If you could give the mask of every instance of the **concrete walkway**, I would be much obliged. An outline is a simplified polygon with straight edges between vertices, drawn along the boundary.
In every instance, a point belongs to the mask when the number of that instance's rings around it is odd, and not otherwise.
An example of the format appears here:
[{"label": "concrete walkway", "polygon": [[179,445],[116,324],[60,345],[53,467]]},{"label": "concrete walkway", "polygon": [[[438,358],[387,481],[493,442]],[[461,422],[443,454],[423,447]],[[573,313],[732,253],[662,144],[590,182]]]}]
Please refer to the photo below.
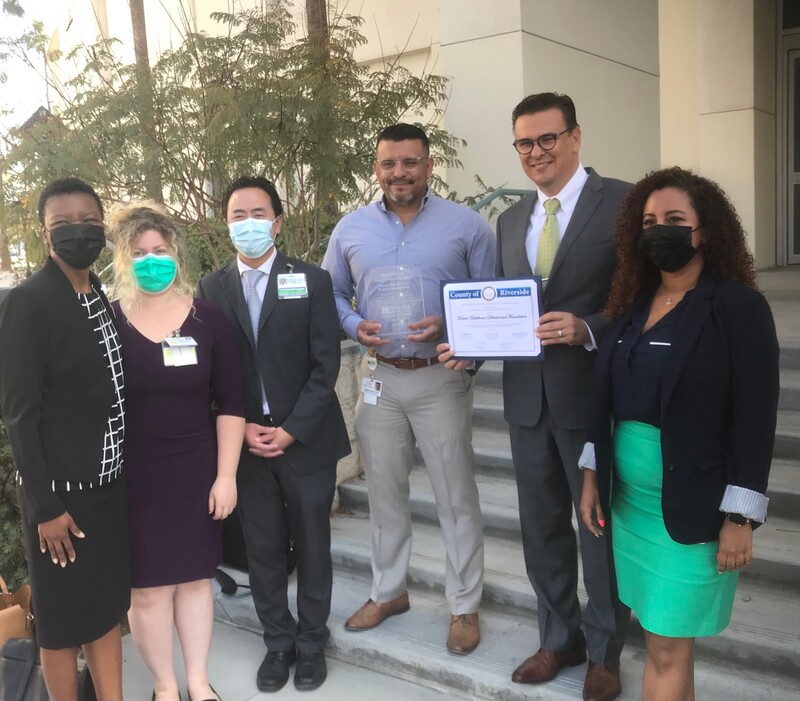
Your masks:
[{"label": "concrete walkway", "polygon": [[[269,694],[259,692],[256,686],[256,673],[266,651],[261,636],[251,631],[216,620],[209,667],[209,676],[212,684],[224,701],[241,701],[277,699],[311,699],[337,701],[446,701],[457,697],[341,661],[327,655],[328,679],[321,688],[313,692],[300,692],[295,689],[291,678],[281,691]],[[125,701],[150,701],[153,687],[150,675],[128,635],[123,640],[123,681]],[[182,666],[176,638],[175,666],[183,689],[182,700],[187,701]],[[240,574],[236,576],[241,582],[247,578]]]}]

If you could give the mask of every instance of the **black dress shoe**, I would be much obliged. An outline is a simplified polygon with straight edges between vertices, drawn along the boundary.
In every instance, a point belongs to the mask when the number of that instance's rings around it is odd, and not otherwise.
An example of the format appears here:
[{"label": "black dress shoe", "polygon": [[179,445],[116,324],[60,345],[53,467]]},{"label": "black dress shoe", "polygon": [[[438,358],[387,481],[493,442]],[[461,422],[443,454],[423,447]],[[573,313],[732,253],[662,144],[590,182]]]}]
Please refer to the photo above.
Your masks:
[{"label": "black dress shoe", "polygon": [[294,649],[287,651],[269,651],[260,666],[257,675],[257,686],[260,691],[271,692],[275,692],[281,689],[288,681],[290,668],[294,664],[296,657],[296,653]]},{"label": "black dress shoe", "polygon": [[304,691],[310,691],[319,688],[325,681],[327,677],[327,670],[325,656],[323,651],[311,653],[299,653],[294,678],[294,684],[297,690]]}]

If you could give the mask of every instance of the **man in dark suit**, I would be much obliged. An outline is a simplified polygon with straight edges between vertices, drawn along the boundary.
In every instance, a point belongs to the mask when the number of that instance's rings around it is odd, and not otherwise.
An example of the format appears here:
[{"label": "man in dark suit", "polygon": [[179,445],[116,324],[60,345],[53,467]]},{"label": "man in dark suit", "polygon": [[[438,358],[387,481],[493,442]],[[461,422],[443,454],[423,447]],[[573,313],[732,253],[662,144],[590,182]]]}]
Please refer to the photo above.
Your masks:
[{"label": "man in dark suit", "polygon": [[588,601],[582,633],[580,604],[577,597],[578,573],[576,538],[571,521],[573,505],[579,508],[582,477],[577,463],[586,439],[586,408],[597,344],[607,324],[599,312],[606,299],[615,262],[613,223],[617,207],[630,186],[622,181],[604,178],[579,163],[581,136],[572,100],[566,95],[544,93],[527,96],[514,110],[512,117],[516,148],[523,170],[539,189],[500,215],[497,226],[497,273],[503,277],[540,275],[544,280],[543,311],[537,333],[544,347],[544,360],[505,362],[503,375],[504,411],[509,427],[517,483],[526,569],[538,599],[540,649],[513,672],[513,680],[520,683],[540,683],[554,678],[561,667],[579,665],[589,656],[583,699],[609,701],[620,694],[619,660],[630,611],[617,600],[609,541],[593,537],[579,520],[580,549]]},{"label": "man in dark suit", "polygon": [[[288,681],[290,666],[297,660],[294,683],[299,690],[317,689],[327,678],[324,648],[329,636],[327,621],[330,611],[332,580],[329,515],[334,494],[337,461],[350,452],[349,438],[334,389],[340,366],[340,338],[330,276],[323,270],[279,253],[273,244],[282,224],[282,205],[274,185],[262,177],[242,177],[230,184],[221,203],[238,256],[231,264],[201,279],[197,295],[220,304],[234,326],[247,376],[246,443],[238,470],[239,511],[246,543],[252,592],[268,651],[257,673],[257,686],[262,691],[277,692]],[[286,540],[290,530],[294,535],[297,554],[298,622],[290,614],[287,598]]]}]

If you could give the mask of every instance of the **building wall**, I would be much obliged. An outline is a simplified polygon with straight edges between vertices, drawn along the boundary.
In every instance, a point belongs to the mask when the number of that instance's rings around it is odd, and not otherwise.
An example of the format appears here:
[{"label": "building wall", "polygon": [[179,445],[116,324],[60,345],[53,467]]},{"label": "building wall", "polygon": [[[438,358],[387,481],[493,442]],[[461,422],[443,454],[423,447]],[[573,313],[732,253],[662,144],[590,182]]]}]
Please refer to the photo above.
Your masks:
[{"label": "building wall", "polygon": [[[606,175],[632,180],[661,165],[681,164],[721,182],[740,212],[759,268],[776,263],[775,227],[776,215],[775,53],[777,0],[421,0],[358,0],[331,0],[331,13],[355,12],[365,20],[361,30],[368,42],[355,53],[359,62],[376,67],[395,59],[415,72],[433,71],[450,77],[450,98],[441,123],[468,144],[459,152],[464,168],[441,173],[461,195],[476,193],[476,173],[491,187],[530,187],[513,150],[510,112],[524,95],[552,89],[574,97],[583,134],[582,161]],[[101,35],[119,37],[122,58],[133,61],[129,6],[125,0],[72,0],[54,9],[54,45],[66,52],[81,42],[89,44]],[[219,26],[208,17],[212,11],[236,11],[260,6],[264,0],[145,0],[151,58],[179,43],[187,22],[199,30],[213,32]],[[304,2],[295,0],[292,9],[299,35],[305,32]],[[423,122],[433,115],[409,115]],[[62,79],[70,77],[62,62]]]},{"label": "building wall", "polygon": [[513,138],[510,117],[512,109],[526,94],[551,90],[566,93],[574,99],[583,135],[582,161],[605,175],[633,180],[659,164],[658,53],[658,0],[607,0],[603,4],[577,0],[474,0],[466,13],[460,0],[439,0],[443,74],[453,77],[453,89],[445,120],[446,127],[469,142],[462,153],[463,171],[448,173],[449,182],[459,191],[471,191],[473,173],[479,173],[488,185],[531,188],[511,144]]},{"label": "building wall", "polygon": [[659,4],[659,23],[661,79],[661,140],[662,164],[687,167],[720,183],[737,207],[759,268],[776,265],[776,149],[775,80],[776,0],[662,0]]}]

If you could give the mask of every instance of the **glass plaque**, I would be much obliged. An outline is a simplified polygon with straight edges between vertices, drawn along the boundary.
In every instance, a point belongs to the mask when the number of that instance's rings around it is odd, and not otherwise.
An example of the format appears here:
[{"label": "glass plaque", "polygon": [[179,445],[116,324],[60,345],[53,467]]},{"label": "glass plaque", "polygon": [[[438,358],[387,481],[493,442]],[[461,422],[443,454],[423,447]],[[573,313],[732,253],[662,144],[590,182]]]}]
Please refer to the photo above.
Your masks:
[{"label": "glass plaque", "polygon": [[408,324],[419,321],[425,314],[421,273],[415,266],[402,265],[391,267],[381,267],[370,270],[365,277],[365,300],[363,317],[383,324],[380,333],[381,338],[398,339],[407,337],[412,331],[408,328]]}]

